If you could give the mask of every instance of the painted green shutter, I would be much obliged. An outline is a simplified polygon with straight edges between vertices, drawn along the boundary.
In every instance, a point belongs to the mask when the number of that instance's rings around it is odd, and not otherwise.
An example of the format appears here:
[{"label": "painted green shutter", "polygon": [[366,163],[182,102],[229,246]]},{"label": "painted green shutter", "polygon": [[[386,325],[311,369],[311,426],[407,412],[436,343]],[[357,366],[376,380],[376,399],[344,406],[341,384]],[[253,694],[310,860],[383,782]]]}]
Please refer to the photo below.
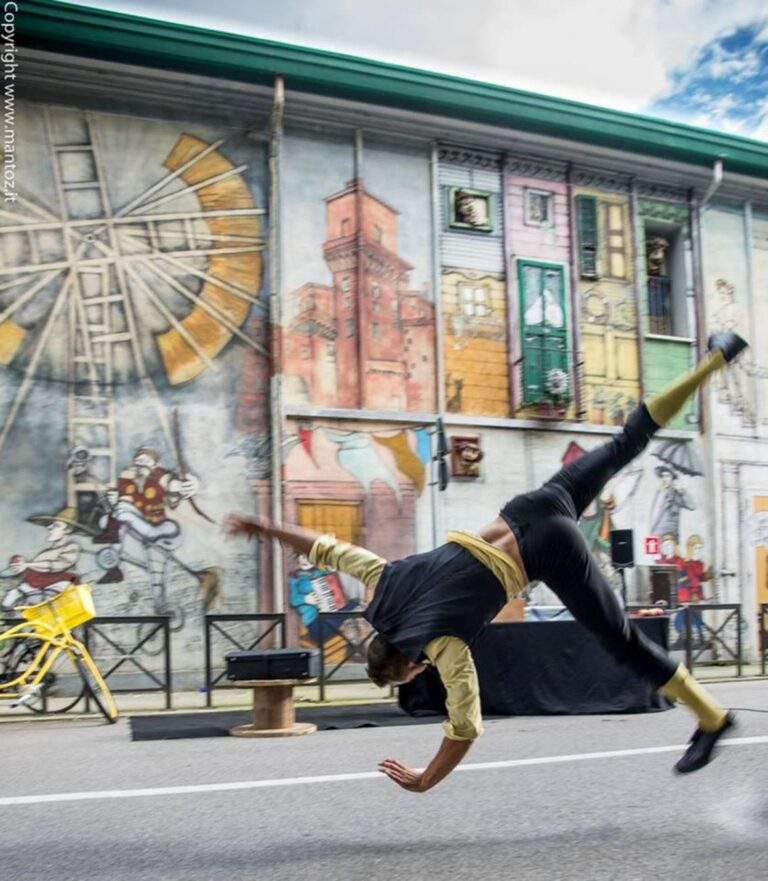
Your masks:
[{"label": "painted green shutter", "polygon": [[[548,398],[546,386],[547,375],[550,370],[557,368],[569,374],[567,342],[567,330],[564,277],[562,268],[544,264],[520,262],[519,269],[523,358],[522,370],[523,404],[536,404]],[[557,279],[557,298],[552,298],[556,305],[554,313],[548,314],[544,309],[545,300],[542,296],[548,276]]]},{"label": "painted green shutter", "polygon": [[578,231],[579,271],[581,277],[594,279],[598,278],[597,266],[598,252],[597,198],[591,196],[577,195],[576,200],[577,227]]}]

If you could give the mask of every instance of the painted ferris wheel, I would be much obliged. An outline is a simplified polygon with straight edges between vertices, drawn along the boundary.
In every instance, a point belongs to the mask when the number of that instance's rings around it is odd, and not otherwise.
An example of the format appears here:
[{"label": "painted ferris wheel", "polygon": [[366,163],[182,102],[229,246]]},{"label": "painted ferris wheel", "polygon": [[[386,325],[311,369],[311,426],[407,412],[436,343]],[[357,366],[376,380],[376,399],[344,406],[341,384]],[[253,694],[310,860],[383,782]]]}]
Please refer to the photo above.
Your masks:
[{"label": "painted ferris wheel", "polygon": [[[207,371],[217,371],[216,360],[233,337],[264,356],[264,346],[248,332],[247,319],[254,306],[260,308],[264,208],[258,207],[244,177],[247,164],[236,165],[226,158],[223,139],[208,142],[191,134],[181,133],[155,173],[144,167],[139,193],[121,204],[114,204],[115,180],[114,155],[110,165],[111,183],[105,168],[105,115],[47,107],[41,109],[54,199],[28,190],[19,194],[16,204],[0,206],[0,366],[14,373],[13,391],[0,418],[0,455],[38,382],[61,383],[66,396],[68,446],[84,445],[90,450],[92,470],[101,485],[115,486],[118,470],[116,439],[120,417],[117,399],[121,386],[133,385],[138,389],[170,449],[174,449],[173,428],[160,390],[191,382]],[[67,474],[67,504],[77,508],[80,494],[96,492],[99,488]],[[109,135],[114,154],[114,130]]]}]

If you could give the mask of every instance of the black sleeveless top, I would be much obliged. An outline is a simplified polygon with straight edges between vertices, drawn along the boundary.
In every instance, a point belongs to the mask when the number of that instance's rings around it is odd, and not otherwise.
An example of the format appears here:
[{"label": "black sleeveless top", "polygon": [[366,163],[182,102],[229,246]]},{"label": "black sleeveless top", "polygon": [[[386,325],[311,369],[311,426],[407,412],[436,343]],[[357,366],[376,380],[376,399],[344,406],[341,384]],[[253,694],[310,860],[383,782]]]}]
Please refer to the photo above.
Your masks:
[{"label": "black sleeveless top", "polygon": [[433,639],[443,636],[456,636],[470,646],[507,601],[506,591],[495,575],[466,549],[458,544],[450,542],[433,550],[388,563],[384,569],[375,590],[374,597],[363,614],[377,632],[411,660],[418,661],[423,658],[423,649]]}]

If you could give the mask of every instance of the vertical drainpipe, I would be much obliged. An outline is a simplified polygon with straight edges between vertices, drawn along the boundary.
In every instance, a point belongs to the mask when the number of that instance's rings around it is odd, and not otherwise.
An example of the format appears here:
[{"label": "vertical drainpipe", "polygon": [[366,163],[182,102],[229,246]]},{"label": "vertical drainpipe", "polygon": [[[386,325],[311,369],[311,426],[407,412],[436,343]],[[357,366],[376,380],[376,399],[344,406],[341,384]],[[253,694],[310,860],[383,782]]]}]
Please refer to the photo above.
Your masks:
[{"label": "vertical drainpipe", "polygon": [[[725,534],[722,538],[722,544],[718,543],[717,534],[717,493],[714,492],[716,472],[715,438],[711,417],[711,393],[703,390],[699,393],[700,413],[700,430],[703,434],[703,445],[713,491],[707,493],[708,504],[709,540],[712,551],[712,568],[717,574],[719,567],[716,560],[721,559],[725,543]],[[698,203],[693,188],[689,192],[689,219],[691,230],[692,261],[697,345],[697,355],[702,353],[705,334],[704,297],[702,238],[702,207]],[[712,584],[714,602],[721,602],[719,585],[717,579]],[[707,390],[711,390],[711,384],[707,384]],[[721,486],[720,498],[723,491]]]},{"label": "vertical drainpipe", "polygon": [[434,293],[435,315],[435,330],[436,350],[435,354],[437,395],[436,396],[438,414],[443,413],[445,408],[445,388],[443,355],[444,335],[442,304],[440,245],[441,226],[439,176],[439,152],[437,143],[433,141],[430,156],[431,189],[432,251],[432,284]]},{"label": "vertical drainpipe", "polygon": [[[269,306],[271,369],[270,377],[271,495],[271,507],[272,519],[279,523],[283,517],[282,417],[282,363],[281,288],[281,242],[280,163],[285,95],[283,77],[278,75],[275,79],[273,105],[270,123],[269,144],[269,203],[270,221],[269,244],[270,282]],[[284,612],[284,587],[283,554],[278,542],[272,542],[273,613]]]},{"label": "vertical drainpipe", "polygon": [[[708,467],[712,483],[712,491],[707,495],[711,500],[710,532],[709,536],[713,551],[712,569],[717,573],[722,566],[717,561],[725,558],[727,543],[727,528],[723,514],[722,500],[725,488],[721,485],[719,494],[714,491],[717,472],[716,441],[712,416],[714,396],[713,383],[708,383],[706,392],[702,391],[699,395],[701,406],[701,429],[704,433],[704,440]],[[705,336],[705,324],[704,301],[705,291],[703,271],[702,227],[703,216],[709,202],[722,182],[723,176],[723,161],[718,157],[713,164],[712,179],[700,205],[697,204],[694,189],[690,190],[689,199],[691,214],[693,259],[696,289],[696,308],[699,354],[702,350]],[[721,503],[720,508],[722,527],[721,545],[717,544],[717,506],[718,498]],[[721,602],[722,598],[718,579],[713,582],[713,602]]]},{"label": "vertical drainpipe", "polygon": [[364,220],[363,191],[363,153],[364,147],[363,132],[360,128],[355,131],[354,160],[356,226],[355,249],[357,263],[356,268],[356,290],[358,376],[357,405],[359,409],[364,408],[367,400],[366,385],[366,371],[367,349],[364,336],[365,326],[362,306],[366,299],[364,295],[364,287],[366,274],[365,259],[365,238],[363,226]]},{"label": "vertical drainpipe", "polygon": [[569,223],[569,229],[568,242],[570,271],[570,298],[572,319],[571,332],[573,343],[574,404],[577,420],[582,420],[586,416],[583,406],[582,394],[583,374],[583,365],[581,361],[581,347],[579,293],[579,262],[575,247],[577,240],[575,206],[573,192],[573,164],[568,162],[566,174],[567,207]]},{"label": "vertical drainpipe", "polygon": [[643,288],[642,280],[645,273],[645,260],[642,252],[640,231],[641,227],[638,192],[636,179],[632,178],[630,188],[630,221],[632,229],[632,238],[635,250],[635,281],[634,286],[636,313],[636,321],[638,364],[640,380],[640,401],[644,400],[645,394],[644,343],[643,320],[642,316]]},{"label": "vertical drainpipe", "polygon": [[[753,216],[752,201],[746,201],[744,207],[744,225],[748,298],[747,302],[749,323],[750,328],[756,328],[756,318],[754,305],[755,297],[754,285],[753,228]],[[755,403],[755,420],[753,438],[758,439],[758,426],[760,422],[760,400],[757,391],[756,377],[752,376],[750,380],[751,389]]]},{"label": "vertical drainpipe", "polygon": [[[699,205],[695,192],[692,188],[688,196],[689,220],[691,231],[691,239],[692,261],[697,349],[697,358],[703,354],[703,345],[705,334],[704,296],[702,240],[702,224],[704,205]],[[700,427],[702,431],[706,432],[709,413],[708,402],[703,392],[700,396]]]},{"label": "vertical drainpipe", "polygon": [[[435,370],[437,413],[442,414],[445,409],[444,352],[444,336],[442,302],[440,247],[441,229],[441,210],[439,180],[439,152],[437,142],[432,142],[430,154],[431,197],[432,247],[432,283],[434,295],[435,333]],[[432,521],[432,542],[434,548],[438,546],[438,494],[434,460],[430,460],[430,478]]]},{"label": "vertical drainpipe", "polygon": [[[747,287],[747,311],[750,328],[755,328],[757,318],[754,307],[753,222],[752,201],[746,201],[744,205],[744,230],[746,261]],[[756,441],[759,436],[759,429],[761,408],[756,376],[749,377],[750,391],[755,404],[754,423],[752,435]],[[737,473],[739,498],[738,525],[738,534],[739,538],[746,535],[746,526],[744,522],[744,500],[742,496],[742,472],[740,466]],[[742,611],[745,621],[749,622],[751,615],[750,608],[755,608],[746,602],[745,591],[739,590],[738,600],[742,607]],[[738,558],[737,564],[742,572],[749,571],[748,567],[742,567],[743,555]]]},{"label": "vertical drainpipe", "polygon": [[[516,264],[514,259],[511,227],[505,222],[502,240],[505,281],[505,293],[507,309],[507,319],[505,328],[508,358],[507,369],[507,376],[509,392],[509,402],[508,417],[516,418],[518,399],[517,367],[521,360],[518,353],[522,356],[521,331],[518,284],[515,275]],[[508,157],[505,153],[502,159],[502,194],[503,216],[506,221],[510,187],[511,187]]]}]

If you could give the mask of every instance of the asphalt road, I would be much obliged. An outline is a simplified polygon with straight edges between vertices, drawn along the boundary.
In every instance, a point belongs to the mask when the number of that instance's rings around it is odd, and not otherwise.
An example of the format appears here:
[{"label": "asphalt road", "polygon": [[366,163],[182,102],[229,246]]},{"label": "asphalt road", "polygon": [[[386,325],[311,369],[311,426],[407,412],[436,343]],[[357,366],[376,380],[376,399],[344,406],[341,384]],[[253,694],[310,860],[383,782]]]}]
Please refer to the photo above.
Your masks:
[{"label": "asphalt road", "polygon": [[[740,712],[738,729],[710,767],[682,779],[670,770],[694,726],[686,710],[627,716],[520,718],[492,721],[459,770],[428,794],[408,794],[374,771],[378,759],[391,756],[418,767],[427,763],[442,736],[437,724],[327,732],[296,738],[263,740],[228,738],[131,742],[127,720],[110,727],[95,722],[39,721],[0,724],[0,877],[5,881],[240,881],[400,881],[496,881],[656,881],[662,879],[765,881],[768,869],[768,714]],[[717,684],[711,689],[724,704],[768,711],[768,681]]]}]

